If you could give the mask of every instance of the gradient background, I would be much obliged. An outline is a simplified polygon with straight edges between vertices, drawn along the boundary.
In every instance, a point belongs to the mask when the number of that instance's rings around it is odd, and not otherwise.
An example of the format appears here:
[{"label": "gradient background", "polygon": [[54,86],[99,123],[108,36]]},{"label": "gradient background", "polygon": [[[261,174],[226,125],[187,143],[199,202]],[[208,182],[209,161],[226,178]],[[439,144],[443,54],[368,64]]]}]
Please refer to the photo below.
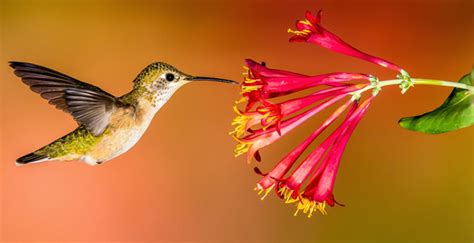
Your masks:
[{"label": "gradient background", "polygon": [[[383,79],[393,78],[394,73],[356,59],[342,56],[308,44],[289,44],[286,30],[308,10],[325,9],[323,24],[356,47],[404,66],[412,76],[457,81],[474,64],[472,1],[308,1],[240,1],[236,2],[164,1],[9,1],[1,0],[1,164],[1,238],[5,241],[122,241],[257,242],[473,242],[473,127],[436,136],[407,131],[398,127],[397,121],[400,117],[418,114],[436,108],[450,92],[448,88],[418,86],[402,97],[396,87],[384,88],[354,134],[344,155],[335,188],[335,195],[346,207],[330,208],[328,216],[293,217],[294,207],[285,205],[272,195],[262,202],[252,189],[259,178],[243,158],[233,159],[234,141],[227,134],[233,114],[231,107],[239,96],[237,87],[213,83],[195,83],[183,87],[159,113],[140,142],[127,153],[100,166],[91,167],[79,162],[64,163],[57,162],[15,167],[14,159],[52,141],[76,127],[70,116],[49,105],[14,76],[6,62],[10,60],[28,61],[50,67],[119,95],[128,92],[137,73],[149,63],[160,60],[170,63],[188,73],[240,80],[244,57],[267,61],[268,66],[311,74],[339,71],[371,72]],[[263,150],[262,170],[267,169],[311,130],[321,119],[316,118],[283,141]]]}]

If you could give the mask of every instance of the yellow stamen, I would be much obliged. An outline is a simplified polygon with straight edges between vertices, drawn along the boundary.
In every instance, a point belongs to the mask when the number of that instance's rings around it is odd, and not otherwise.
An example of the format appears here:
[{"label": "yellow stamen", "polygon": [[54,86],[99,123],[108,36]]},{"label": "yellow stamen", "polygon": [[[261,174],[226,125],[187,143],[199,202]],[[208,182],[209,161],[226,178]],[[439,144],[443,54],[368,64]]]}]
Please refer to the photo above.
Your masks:
[{"label": "yellow stamen", "polygon": [[254,188],[255,192],[256,190],[259,196],[260,195],[263,193],[263,194],[260,199],[262,200],[266,199],[265,198],[273,188],[274,188],[275,184],[273,184],[269,187],[267,189],[263,189],[259,184],[256,185],[258,186]]},{"label": "yellow stamen", "polygon": [[307,37],[310,35],[311,31],[307,29],[305,29],[301,31],[297,30],[293,30],[289,28],[288,31],[288,33],[290,33],[294,34],[298,36]]},{"label": "yellow stamen", "polygon": [[234,156],[237,157],[245,153],[249,150],[253,143],[251,142],[245,142],[238,138],[237,136],[233,135],[231,136],[240,144],[237,144],[234,150]]},{"label": "yellow stamen", "polygon": [[235,157],[237,157],[247,152],[249,149],[251,145],[252,144],[243,143],[241,144],[236,145],[236,148],[234,149]]},{"label": "yellow stamen", "polygon": [[238,116],[234,118],[231,124],[231,125],[236,126],[233,131],[229,132],[229,135],[235,134],[237,137],[241,137],[245,132],[245,127],[248,121],[248,117],[242,114],[236,105],[233,106],[234,112],[235,112],[239,115]]},{"label": "yellow stamen", "polygon": [[242,85],[241,88],[241,94],[257,90],[261,88],[261,85]]},{"label": "yellow stamen", "polygon": [[[268,112],[264,113],[261,118],[262,120],[265,119],[269,123],[261,128],[263,129],[261,130],[267,130],[272,124],[273,126],[273,121],[277,120],[278,118],[279,117],[275,115],[271,115],[271,113],[267,108]],[[261,111],[265,110],[263,109],[259,110]]]},{"label": "yellow stamen", "polygon": [[286,187],[283,187],[279,189],[280,194],[283,195],[283,199],[284,199],[286,204],[289,204],[294,203],[299,201],[299,197],[295,198],[292,197],[294,191]]},{"label": "yellow stamen", "polygon": [[244,135],[246,131],[246,127],[248,120],[249,119],[245,116],[239,116],[233,119],[232,125],[235,126],[234,130],[229,133],[230,135],[234,134],[238,137],[242,137],[243,133]]},{"label": "yellow stamen", "polygon": [[244,72],[241,74],[245,77],[247,77],[248,76],[250,71],[248,70],[250,70],[247,66],[243,66]]},{"label": "yellow stamen", "polygon": [[325,209],[326,205],[326,202],[318,202],[304,198],[302,198],[298,203],[296,207],[297,207],[295,214],[296,215],[298,211],[302,210],[307,216],[308,218],[312,217],[313,213],[317,211],[319,211],[322,215],[326,215],[327,213]]},{"label": "yellow stamen", "polygon": [[293,198],[293,195],[294,191],[286,187],[282,187],[279,189],[279,193],[284,197],[285,203],[297,203],[296,206],[296,210],[294,214],[294,217],[298,215],[299,211],[302,211],[305,215],[306,213],[308,218],[310,218],[315,213],[313,212],[319,211],[322,215],[326,215],[327,213],[325,209],[326,205],[326,202],[319,202],[305,198],[303,198],[300,193],[296,198]]},{"label": "yellow stamen", "polygon": [[244,99],[245,102],[245,98],[243,98],[240,100],[236,102],[236,103],[233,107],[234,112],[238,114],[239,115],[243,115],[243,113],[238,109],[237,104],[242,102],[241,100]]},{"label": "yellow stamen", "polygon": [[249,77],[245,77],[244,79],[244,83],[249,84],[250,84],[260,81],[260,80],[248,78]]},{"label": "yellow stamen", "polygon": [[265,131],[273,124],[269,123],[271,124],[267,124],[267,125],[262,127],[262,130]]},{"label": "yellow stamen", "polygon": [[255,115],[257,114],[251,115],[246,115],[239,110],[236,104],[233,107],[234,111],[238,116],[234,118],[231,124],[231,125],[235,126],[234,130],[228,133],[231,135],[234,134],[238,137],[242,137],[245,133],[247,131],[248,125],[249,122],[256,118]]},{"label": "yellow stamen", "polygon": [[277,119],[277,116],[269,116],[267,120],[267,121],[271,123],[272,122]]},{"label": "yellow stamen", "polygon": [[301,23],[305,25],[312,26],[314,25],[308,20],[306,19],[304,20],[300,20],[299,23]]},{"label": "yellow stamen", "polygon": [[242,97],[242,98],[236,101],[235,104],[238,105],[238,104],[247,102],[247,99],[244,97]]}]

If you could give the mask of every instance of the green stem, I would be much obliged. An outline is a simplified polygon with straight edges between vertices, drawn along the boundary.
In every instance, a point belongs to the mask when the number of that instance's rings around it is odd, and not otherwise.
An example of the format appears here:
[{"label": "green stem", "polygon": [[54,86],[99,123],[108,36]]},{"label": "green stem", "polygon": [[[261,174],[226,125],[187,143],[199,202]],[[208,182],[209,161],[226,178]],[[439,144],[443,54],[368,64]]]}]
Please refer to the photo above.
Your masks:
[{"label": "green stem", "polygon": [[[411,78],[412,83],[416,85],[416,84],[425,85],[431,85],[440,86],[451,87],[469,90],[469,91],[474,92],[474,86],[469,85],[462,83],[429,79]],[[374,89],[374,88],[378,87],[380,88],[385,86],[398,85],[399,85],[404,81],[400,79],[396,79],[394,80],[386,80],[378,82],[377,86],[370,85],[364,88],[357,91],[356,92],[360,94],[368,90]]]},{"label": "green stem", "polygon": [[429,85],[441,86],[458,88],[463,89],[469,90],[470,91],[474,91],[474,86],[468,85],[463,83],[446,81],[435,80],[427,79],[418,79],[420,78],[412,79],[414,78],[410,79],[416,84]]}]

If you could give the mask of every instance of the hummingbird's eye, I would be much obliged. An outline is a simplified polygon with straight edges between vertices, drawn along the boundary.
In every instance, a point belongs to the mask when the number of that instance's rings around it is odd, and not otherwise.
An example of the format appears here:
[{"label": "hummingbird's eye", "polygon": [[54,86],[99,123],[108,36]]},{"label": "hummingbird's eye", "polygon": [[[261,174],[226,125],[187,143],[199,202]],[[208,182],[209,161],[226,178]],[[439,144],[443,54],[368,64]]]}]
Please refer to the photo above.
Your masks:
[{"label": "hummingbird's eye", "polygon": [[169,82],[176,80],[175,79],[175,75],[172,73],[168,73],[165,75],[165,79]]}]

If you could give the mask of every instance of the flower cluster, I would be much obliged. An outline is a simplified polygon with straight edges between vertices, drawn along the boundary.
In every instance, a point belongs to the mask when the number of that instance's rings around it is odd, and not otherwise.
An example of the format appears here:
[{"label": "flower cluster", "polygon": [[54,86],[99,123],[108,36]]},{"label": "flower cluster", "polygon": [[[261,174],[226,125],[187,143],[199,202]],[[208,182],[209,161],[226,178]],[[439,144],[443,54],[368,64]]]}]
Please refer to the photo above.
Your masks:
[{"label": "flower cluster", "polygon": [[[232,122],[236,129],[231,133],[238,143],[234,152],[236,156],[247,153],[249,163],[253,158],[260,162],[261,158],[259,151],[284,136],[310,118],[330,107],[337,107],[320,126],[276,164],[270,172],[264,174],[256,167],[255,171],[263,177],[257,184],[256,188],[263,199],[272,190],[287,203],[295,203],[298,211],[302,211],[310,216],[315,212],[326,214],[326,205],[333,206],[337,203],[333,194],[333,188],[341,157],[351,135],[380,89],[377,85],[379,80],[372,75],[361,73],[337,72],[311,76],[287,71],[268,68],[264,63],[260,64],[252,60],[246,60],[244,80],[241,86],[242,99],[235,103],[234,109],[238,115]],[[305,20],[301,20],[296,23],[297,30],[288,30],[295,35],[289,41],[314,43],[333,51],[362,59],[399,72],[404,77],[409,77],[403,69],[392,63],[377,57],[361,52],[321,26],[321,10],[316,16],[307,11]],[[338,120],[340,121],[333,131],[304,158],[299,159],[305,150],[330,126]],[[288,95],[297,93],[307,89],[309,94],[285,100]],[[372,94],[362,98],[362,93],[367,90],[372,90]],[[246,104],[239,110],[240,103]],[[274,100],[284,100],[279,102]]]}]

